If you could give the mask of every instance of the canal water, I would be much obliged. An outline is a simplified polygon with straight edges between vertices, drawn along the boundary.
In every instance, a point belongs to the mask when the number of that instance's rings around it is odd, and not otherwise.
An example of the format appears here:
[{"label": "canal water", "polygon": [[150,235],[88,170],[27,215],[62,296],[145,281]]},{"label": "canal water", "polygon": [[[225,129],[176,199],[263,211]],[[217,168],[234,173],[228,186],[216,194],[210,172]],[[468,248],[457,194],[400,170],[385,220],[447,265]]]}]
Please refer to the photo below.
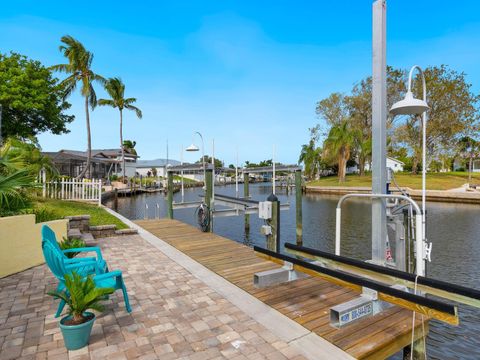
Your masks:
[{"label": "canal water", "polygon": [[[427,207],[427,238],[433,242],[432,262],[427,265],[427,275],[431,277],[473,288],[480,289],[480,209],[479,205],[439,203],[428,202]],[[429,359],[480,359],[480,310],[459,304],[460,326],[454,327],[435,321],[430,322],[430,334],[427,341]],[[335,212],[338,196],[307,194],[303,196],[303,233],[305,246],[330,252],[334,252]],[[350,199],[342,209],[342,255],[364,260],[369,259],[371,252],[371,204],[369,200],[359,199]],[[257,215],[250,215],[250,234],[244,232],[244,216],[225,217],[215,219],[214,230],[217,234],[248,245],[265,246],[265,238],[258,232],[263,222]],[[130,219],[154,218],[158,213],[156,209],[158,204],[160,217],[166,217],[167,207],[164,195],[160,193],[138,195],[134,197],[119,198],[117,211]],[[281,211],[281,242],[295,242],[295,194],[286,195],[286,191],[277,189],[277,195],[282,203],[290,203],[290,209]],[[250,196],[256,200],[265,200],[271,192],[271,183],[250,184]],[[196,226],[194,209],[174,210],[174,218]],[[198,201],[202,188],[185,189],[185,201]],[[235,196],[235,185],[230,185],[215,188],[216,193]],[[175,193],[174,202],[181,202],[181,193]],[[106,205],[113,208],[113,201],[108,201]],[[240,185],[240,196],[244,193]],[[400,355],[392,358],[399,359]]]}]

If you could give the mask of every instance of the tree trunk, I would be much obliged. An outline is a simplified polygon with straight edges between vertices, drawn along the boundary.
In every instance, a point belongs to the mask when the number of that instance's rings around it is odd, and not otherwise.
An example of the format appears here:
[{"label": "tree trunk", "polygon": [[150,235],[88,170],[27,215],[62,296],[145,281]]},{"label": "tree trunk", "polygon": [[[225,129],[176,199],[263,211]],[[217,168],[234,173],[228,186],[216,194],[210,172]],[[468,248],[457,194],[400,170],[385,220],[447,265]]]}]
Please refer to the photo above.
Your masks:
[{"label": "tree trunk", "polygon": [[365,166],[366,160],[364,155],[362,154],[360,154],[359,157],[359,174],[360,176],[364,176],[365,174]]},{"label": "tree trunk", "polygon": [[417,175],[418,160],[416,155],[415,154],[413,158],[412,169],[412,173],[413,175]]},{"label": "tree trunk", "polygon": [[80,179],[86,176],[84,175],[87,174],[87,178],[90,178],[91,172],[91,136],[90,123],[89,116],[88,101],[88,97],[85,97],[85,108],[86,116],[87,138],[87,157],[86,166],[77,177],[77,179]]},{"label": "tree trunk", "polygon": [[122,179],[123,184],[125,180],[126,171],[125,170],[125,159],[123,141],[123,114],[121,108],[120,111],[120,145],[122,161],[122,172],[123,174]]},{"label": "tree trunk", "polygon": [[472,168],[473,160],[473,152],[470,153],[469,163],[468,180],[468,184],[470,187],[471,179]]},{"label": "tree trunk", "polygon": [[338,170],[339,182],[341,183],[345,182],[346,166],[346,162],[344,158],[344,153],[342,150],[339,154],[338,159]]}]

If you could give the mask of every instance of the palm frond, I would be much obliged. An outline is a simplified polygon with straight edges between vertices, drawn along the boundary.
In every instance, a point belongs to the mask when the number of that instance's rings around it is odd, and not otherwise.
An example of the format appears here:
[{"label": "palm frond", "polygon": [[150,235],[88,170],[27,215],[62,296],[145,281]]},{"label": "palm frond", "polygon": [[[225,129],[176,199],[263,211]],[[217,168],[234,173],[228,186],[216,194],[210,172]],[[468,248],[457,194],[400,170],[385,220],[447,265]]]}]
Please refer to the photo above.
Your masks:
[{"label": "palm frond", "polygon": [[139,108],[132,105],[126,105],[125,108],[131,110],[135,111],[137,117],[140,119],[142,118],[142,112]]}]

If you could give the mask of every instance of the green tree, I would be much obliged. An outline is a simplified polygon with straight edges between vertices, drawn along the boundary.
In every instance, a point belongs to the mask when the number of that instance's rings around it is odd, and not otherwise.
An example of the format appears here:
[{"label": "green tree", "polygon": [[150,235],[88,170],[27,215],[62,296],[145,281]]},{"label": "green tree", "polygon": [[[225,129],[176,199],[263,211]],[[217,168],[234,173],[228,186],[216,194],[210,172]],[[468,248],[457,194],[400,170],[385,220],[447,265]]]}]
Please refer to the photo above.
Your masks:
[{"label": "green tree", "polygon": [[68,133],[66,125],[74,120],[74,116],[64,114],[65,110],[70,109],[70,104],[63,99],[63,89],[51,72],[38,61],[32,60],[22,55],[13,52],[9,55],[0,54],[0,103],[2,110],[1,134],[3,138],[12,137],[28,138],[47,131],[57,134]]},{"label": "green tree", "polygon": [[309,180],[313,180],[320,171],[321,155],[322,149],[316,146],[315,140],[310,139],[309,143],[302,146],[301,152],[298,161],[299,164],[302,163],[304,164],[304,170],[305,174]]},{"label": "green tree", "polygon": [[91,68],[94,56],[91,52],[86,49],[83,44],[71,36],[68,35],[61,38],[62,45],[58,48],[68,60],[68,64],[60,64],[52,66],[53,70],[68,74],[70,75],[61,82],[64,90],[64,98],[68,97],[76,88],[79,82],[81,85],[81,94],[85,99],[84,103],[86,119],[87,135],[87,161],[86,166],[78,176],[80,178],[84,177],[86,173],[88,178],[90,178],[91,172],[90,163],[91,165],[91,136],[89,106],[93,110],[97,104],[97,99],[93,84],[97,82],[103,85],[106,81],[103,77],[95,73]]},{"label": "green tree", "polygon": [[9,156],[11,148],[7,141],[0,149],[0,216],[7,214],[12,211],[24,208],[28,205],[28,195],[26,192],[27,189],[35,186],[34,182],[35,178],[28,169],[25,169],[23,164],[20,159]]},{"label": "green tree", "polygon": [[[219,160],[220,159],[215,158],[214,164],[215,162],[215,168],[218,168],[223,167],[223,161]],[[204,158],[205,164],[211,164],[212,160],[212,157],[207,155],[205,155]],[[202,157],[195,163],[200,164],[198,163],[203,163],[202,161]]]},{"label": "green tree", "polygon": [[122,146],[123,151],[125,150],[132,154],[137,155],[137,153],[135,149],[136,143],[136,141],[130,140],[124,140],[123,143],[123,148]]},{"label": "green tree", "polygon": [[[432,159],[436,158],[443,148],[453,148],[457,142],[456,139],[464,133],[467,128],[476,126],[479,120],[478,104],[480,97],[475,95],[471,90],[471,85],[466,80],[465,75],[449,68],[445,65],[426,68],[424,72],[427,85],[427,102],[429,106],[426,138],[427,156],[427,166]],[[413,164],[413,170],[414,174],[421,158],[422,140],[422,116],[415,115],[402,117],[395,131],[396,141],[412,148]],[[420,80],[417,76],[413,87],[416,97],[420,98],[422,89]]]},{"label": "green tree", "polygon": [[458,144],[460,155],[464,158],[468,158],[468,183],[471,184],[471,175],[474,157],[478,156],[478,152],[480,151],[480,142],[469,136],[464,136],[459,140]]},{"label": "green tree", "polygon": [[338,166],[338,174],[339,182],[345,182],[347,161],[349,160],[352,148],[354,145],[357,131],[352,128],[351,124],[347,119],[341,122],[332,126],[324,143],[324,154],[327,159],[331,159],[331,162],[335,162]]},{"label": "green tree", "polygon": [[123,110],[125,109],[135,111],[137,117],[140,119],[142,118],[142,114],[141,110],[137,107],[133,105],[137,100],[136,98],[125,98],[125,86],[120,78],[111,78],[107,80],[105,85],[105,89],[111,98],[109,99],[98,99],[98,105],[103,106],[110,106],[119,110],[120,118],[120,146],[121,150],[122,162],[123,177],[125,180],[125,157],[123,143]]},{"label": "green tree", "polygon": [[42,169],[46,171],[48,177],[52,177],[58,174],[58,172],[50,158],[42,154],[41,149],[36,141],[32,139],[22,141],[15,138],[8,138],[4,144],[4,157],[12,163],[19,164],[19,167],[28,171],[32,176],[37,176]]}]

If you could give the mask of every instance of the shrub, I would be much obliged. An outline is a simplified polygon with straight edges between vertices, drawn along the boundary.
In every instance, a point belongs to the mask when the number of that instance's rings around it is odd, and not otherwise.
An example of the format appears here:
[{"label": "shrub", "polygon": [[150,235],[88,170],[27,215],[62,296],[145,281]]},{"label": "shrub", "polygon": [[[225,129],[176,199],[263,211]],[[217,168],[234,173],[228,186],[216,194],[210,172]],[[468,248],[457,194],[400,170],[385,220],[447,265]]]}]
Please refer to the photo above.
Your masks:
[{"label": "shrub", "polygon": [[[71,249],[76,248],[81,248],[86,247],[86,244],[84,240],[80,238],[66,238],[64,237],[62,241],[59,244],[60,248],[63,250]],[[77,253],[79,252],[68,252],[64,254],[69,258],[72,258],[79,254]]]}]

